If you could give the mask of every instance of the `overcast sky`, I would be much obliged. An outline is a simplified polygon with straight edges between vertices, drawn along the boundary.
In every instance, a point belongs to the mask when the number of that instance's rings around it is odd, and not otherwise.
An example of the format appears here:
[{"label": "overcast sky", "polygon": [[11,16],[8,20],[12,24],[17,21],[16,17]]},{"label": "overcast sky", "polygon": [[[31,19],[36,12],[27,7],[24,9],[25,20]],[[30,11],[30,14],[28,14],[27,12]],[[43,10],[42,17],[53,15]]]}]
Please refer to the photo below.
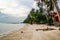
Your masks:
[{"label": "overcast sky", "polygon": [[0,11],[5,14],[9,14],[11,16],[20,17],[27,16],[27,15],[31,9],[31,8],[35,7],[34,8],[36,7],[35,4],[34,0],[0,0]]},{"label": "overcast sky", "polygon": [[[0,0],[0,22],[20,22],[20,21],[23,21],[29,13],[30,12],[31,8],[37,8],[36,3],[34,0]],[[20,17],[24,17],[24,18],[20,18]],[[60,0],[58,2],[60,2]],[[14,17],[16,17],[15,19]],[[59,4],[60,5],[60,3]],[[2,12],[2,13],[1,13]],[[20,19],[19,18],[20,18]]]},{"label": "overcast sky", "polygon": [[[20,17],[27,16],[29,12],[31,9],[32,8],[36,8],[36,2],[35,4],[34,0],[0,0],[0,11],[5,14],[9,14],[11,16]],[[59,5],[60,5],[60,4],[59,3]]]}]

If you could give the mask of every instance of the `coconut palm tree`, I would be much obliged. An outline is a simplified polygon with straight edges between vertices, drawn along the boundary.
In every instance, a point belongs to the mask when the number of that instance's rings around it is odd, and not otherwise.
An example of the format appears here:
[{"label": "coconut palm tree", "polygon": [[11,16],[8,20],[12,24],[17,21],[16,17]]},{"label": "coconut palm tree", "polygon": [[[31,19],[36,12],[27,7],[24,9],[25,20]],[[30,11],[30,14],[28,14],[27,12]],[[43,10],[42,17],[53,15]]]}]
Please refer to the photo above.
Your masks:
[{"label": "coconut palm tree", "polygon": [[57,0],[52,0],[52,2],[54,5],[58,13],[59,13],[59,8],[57,2]]},{"label": "coconut palm tree", "polygon": [[[39,8],[41,13],[45,13],[44,14],[46,17],[47,22],[48,20],[48,12],[52,10],[53,10],[53,8],[52,1],[46,0],[35,0],[38,2],[37,5]],[[44,10],[43,6],[44,6],[47,5],[47,11],[46,9]],[[44,12],[45,10],[46,12],[47,13]]]},{"label": "coconut palm tree", "polygon": [[56,9],[59,14],[59,8],[57,2],[59,0],[34,0],[37,1],[41,1],[45,3],[50,11],[53,10],[54,10],[54,5]]},{"label": "coconut palm tree", "polygon": [[[56,9],[59,16],[60,12],[59,14],[59,8],[57,2],[57,0],[36,0],[36,1],[40,2],[40,1],[46,4],[47,6],[47,10],[48,8],[47,12],[49,13],[50,11],[54,11],[54,6]],[[40,3],[39,2],[38,7],[39,7]],[[46,17],[47,17],[47,16],[46,15]]]}]

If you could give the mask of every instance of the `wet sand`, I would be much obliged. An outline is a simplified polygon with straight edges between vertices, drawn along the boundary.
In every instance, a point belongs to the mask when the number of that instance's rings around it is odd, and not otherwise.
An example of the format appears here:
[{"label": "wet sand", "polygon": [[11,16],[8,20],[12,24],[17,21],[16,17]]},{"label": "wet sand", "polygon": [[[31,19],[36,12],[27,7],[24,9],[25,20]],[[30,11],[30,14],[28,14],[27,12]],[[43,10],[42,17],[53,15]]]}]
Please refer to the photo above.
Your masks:
[{"label": "wet sand", "polygon": [[[35,24],[31,25],[30,24],[26,24],[24,27],[19,30],[14,31],[5,36],[0,38],[0,40],[60,40],[60,31],[59,29],[58,31],[59,27],[50,26],[44,25],[39,25]],[[44,30],[38,30],[38,31],[35,29],[46,29],[48,27],[49,28],[53,28],[57,30],[48,30],[42,31]]]}]

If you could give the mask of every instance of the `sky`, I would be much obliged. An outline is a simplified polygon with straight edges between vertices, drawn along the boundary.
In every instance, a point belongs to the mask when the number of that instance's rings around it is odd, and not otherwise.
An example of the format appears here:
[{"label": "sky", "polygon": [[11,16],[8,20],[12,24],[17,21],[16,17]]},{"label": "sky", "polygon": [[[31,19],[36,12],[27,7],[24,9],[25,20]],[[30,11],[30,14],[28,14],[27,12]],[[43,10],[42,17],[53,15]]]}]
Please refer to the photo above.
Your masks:
[{"label": "sky", "polygon": [[34,0],[0,0],[0,12],[5,13],[3,14],[7,14],[11,16],[18,17],[24,17],[28,15],[30,10],[32,9],[30,8],[35,8],[36,7],[35,4]]},{"label": "sky", "polygon": [[[37,8],[36,3],[34,0],[0,0],[0,22],[17,22],[24,21],[26,17],[27,17],[29,13],[32,8]],[[59,6],[60,4],[60,3],[58,4]]]},{"label": "sky", "polygon": [[[0,0],[0,12],[4,13],[5,14],[9,14],[11,16],[19,17],[23,17],[28,15],[30,10],[32,9],[30,8],[36,8],[36,2],[33,1],[35,0]],[[59,2],[59,4],[60,4],[60,3]]]},{"label": "sky", "polygon": [[[33,1],[35,0],[0,0],[0,12],[3,12],[1,13],[7,14],[11,16],[18,17],[24,17],[28,15],[31,9],[32,8],[36,8],[37,6],[36,7],[36,2]],[[60,6],[60,3],[59,4]]]}]

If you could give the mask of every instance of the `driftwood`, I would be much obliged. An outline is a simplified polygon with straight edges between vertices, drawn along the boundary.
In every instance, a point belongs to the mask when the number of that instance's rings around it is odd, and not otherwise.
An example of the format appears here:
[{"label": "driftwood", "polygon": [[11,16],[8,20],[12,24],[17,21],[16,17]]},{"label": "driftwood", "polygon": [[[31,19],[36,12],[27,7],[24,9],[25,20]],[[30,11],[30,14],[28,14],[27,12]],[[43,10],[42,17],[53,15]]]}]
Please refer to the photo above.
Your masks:
[{"label": "driftwood", "polygon": [[49,27],[41,29],[36,29],[36,31],[40,30],[44,31],[53,30],[57,30],[53,28],[47,28]]}]

